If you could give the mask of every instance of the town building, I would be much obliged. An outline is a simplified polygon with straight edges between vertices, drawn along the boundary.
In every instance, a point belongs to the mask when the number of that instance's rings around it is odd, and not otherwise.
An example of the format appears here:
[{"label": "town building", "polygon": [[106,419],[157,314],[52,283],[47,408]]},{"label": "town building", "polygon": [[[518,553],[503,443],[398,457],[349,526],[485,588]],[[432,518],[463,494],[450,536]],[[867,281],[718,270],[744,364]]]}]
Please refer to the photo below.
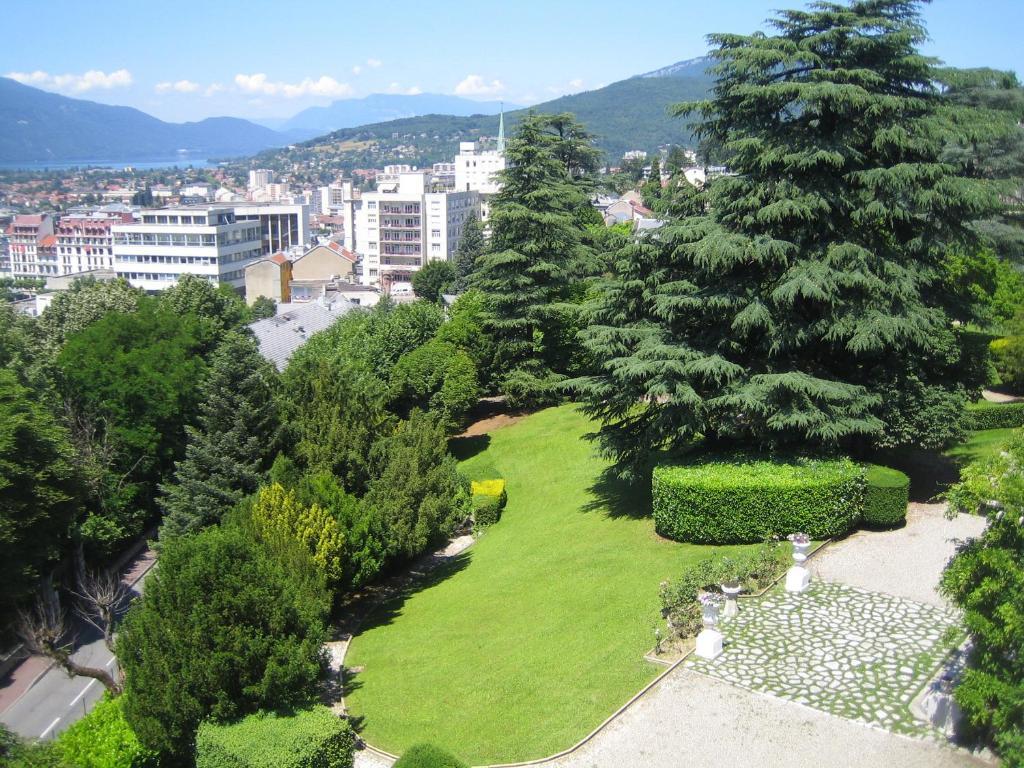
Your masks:
[{"label": "town building", "polygon": [[455,190],[460,192],[473,191],[479,193],[481,200],[481,209],[478,215],[484,220],[489,219],[491,199],[501,190],[500,173],[506,169],[503,112],[499,118],[499,129],[495,149],[485,149],[483,144],[478,142],[460,142],[459,151],[455,158]]},{"label": "town building", "polygon": [[471,212],[480,217],[480,195],[477,191],[430,192],[431,170],[413,170],[408,166],[388,166],[377,180],[377,191],[362,194],[361,208],[355,211],[356,252],[361,256],[361,282],[365,285],[378,285],[389,291],[392,285],[410,283],[412,274],[431,260],[447,260],[452,258],[460,240],[464,223]]},{"label": "town building", "polygon": [[273,171],[265,169],[254,169],[249,171],[248,186],[249,190],[261,189],[273,182],[274,178]]},{"label": "town building", "polygon": [[65,275],[101,269],[113,270],[114,266],[112,226],[116,224],[131,223],[135,219],[130,212],[107,213],[101,212],[73,214],[63,216],[58,223],[56,229],[56,246],[60,270],[58,274]]},{"label": "town building", "polygon": [[274,317],[257,321],[249,325],[258,345],[260,354],[280,370],[284,370],[290,357],[316,332],[330,328],[340,317],[357,308],[357,304],[337,296],[332,300],[324,300],[295,304],[283,303],[278,306],[278,314]]},{"label": "town building", "polygon": [[263,255],[268,256],[279,251],[287,251],[294,248],[305,248],[311,241],[308,205],[295,203],[237,203],[232,205],[237,221],[257,221],[260,226],[263,249]]},{"label": "town building", "polygon": [[139,222],[113,225],[114,249],[114,266],[118,276],[147,291],[158,291],[173,286],[182,274],[193,274],[240,289],[244,287],[245,267],[263,256],[263,241],[259,223],[255,221],[238,221],[232,207],[203,205],[142,210]]},{"label": "town building", "polygon": [[358,257],[335,241],[314,246],[296,258],[290,260],[286,254],[279,252],[250,264],[245,271],[245,290],[247,302],[252,305],[259,296],[269,297],[279,303],[310,301],[319,298],[340,283],[351,284],[355,278],[354,267]]},{"label": "town building", "polygon": [[36,277],[60,274],[57,260],[53,218],[47,212],[39,214],[23,214],[15,216],[7,230],[10,256],[10,276],[15,277]]}]

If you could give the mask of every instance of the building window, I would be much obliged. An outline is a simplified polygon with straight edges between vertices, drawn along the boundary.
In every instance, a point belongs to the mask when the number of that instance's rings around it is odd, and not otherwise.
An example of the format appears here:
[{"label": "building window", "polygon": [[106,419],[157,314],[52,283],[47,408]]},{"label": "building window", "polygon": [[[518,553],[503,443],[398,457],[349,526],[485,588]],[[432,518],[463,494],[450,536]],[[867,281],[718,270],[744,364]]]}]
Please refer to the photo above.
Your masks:
[{"label": "building window", "polygon": [[439,238],[441,235],[441,233],[440,229],[432,229],[431,232],[431,236],[435,238]]}]

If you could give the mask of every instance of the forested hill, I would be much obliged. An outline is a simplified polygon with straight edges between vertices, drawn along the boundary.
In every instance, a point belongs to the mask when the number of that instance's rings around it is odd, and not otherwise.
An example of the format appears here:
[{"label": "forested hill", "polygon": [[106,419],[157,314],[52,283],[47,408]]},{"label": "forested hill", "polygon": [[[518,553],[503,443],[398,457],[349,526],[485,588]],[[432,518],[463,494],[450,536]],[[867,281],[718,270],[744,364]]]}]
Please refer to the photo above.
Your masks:
[{"label": "forested hill", "polygon": [[[679,63],[594,90],[566,96],[506,114],[506,132],[512,132],[520,117],[531,110],[544,113],[572,112],[598,137],[598,145],[606,152],[609,162],[614,162],[627,151],[638,149],[650,152],[665,144],[691,144],[692,136],[683,119],[672,116],[668,108],[680,102],[704,98],[713,81],[705,71],[708,60],[698,59]],[[323,171],[343,169],[380,167],[388,163],[407,163],[422,166],[451,159],[458,149],[458,142],[496,136],[498,117],[478,115],[466,117],[427,115],[343,129],[289,148],[261,153],[253,160],[258,166],[284,168],[301,161]]]}]

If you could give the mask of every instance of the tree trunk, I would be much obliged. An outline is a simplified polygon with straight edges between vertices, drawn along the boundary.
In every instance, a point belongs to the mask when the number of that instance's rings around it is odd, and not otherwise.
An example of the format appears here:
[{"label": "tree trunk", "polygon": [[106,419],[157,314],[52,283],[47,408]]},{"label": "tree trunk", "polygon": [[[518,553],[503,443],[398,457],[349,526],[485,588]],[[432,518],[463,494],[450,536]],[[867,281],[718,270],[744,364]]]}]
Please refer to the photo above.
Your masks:
[{"label": "tree trunk", "polygon": [[115,697],[121,694],[122,690],[121,685],[104,669],[80,665],[66,656],[62,659],[57,659],[62,667],[69,675],[93,678],[101,682],[110,694]]}]

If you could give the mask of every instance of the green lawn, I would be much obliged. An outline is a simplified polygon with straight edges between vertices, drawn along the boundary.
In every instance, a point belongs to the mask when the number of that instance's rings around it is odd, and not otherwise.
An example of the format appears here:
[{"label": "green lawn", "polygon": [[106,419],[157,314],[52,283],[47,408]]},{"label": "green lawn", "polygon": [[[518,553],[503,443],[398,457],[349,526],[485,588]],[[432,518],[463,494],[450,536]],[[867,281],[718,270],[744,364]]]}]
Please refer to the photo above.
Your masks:
[{"label": "green lawn", "polygon": [[360,668],[347,701],[353,715],[363,717],[363,736],[373,745],[395,753],[426,740],[450,750],[472,764],[528,760],[565,749],[589,732],[660,671],[641,657],[653,644],[653,627],[660,626],[658,584],[690,563],[709,555],[711,548],[667,542],[655,536],[645,495],[611,483],[597,487],[606,464],[582,436],[593,427],[572,405],[546,410],[482,438],[471,438],[455,448],[461,455],[484,448],[463,462],[464,472],[477,479],[500,475],[507,480],[509,501],[503,517],[457,563],[408,596],[378,611],[355,638],[345,664]]},{"label": "green lawn", "polygon": [[1013,428],[1003,428],[970,432],[965,442],[946,450],[945,455],[957,461],[960,466],[995,454],[1003,447],[1012,435],[1017,430]]}]

